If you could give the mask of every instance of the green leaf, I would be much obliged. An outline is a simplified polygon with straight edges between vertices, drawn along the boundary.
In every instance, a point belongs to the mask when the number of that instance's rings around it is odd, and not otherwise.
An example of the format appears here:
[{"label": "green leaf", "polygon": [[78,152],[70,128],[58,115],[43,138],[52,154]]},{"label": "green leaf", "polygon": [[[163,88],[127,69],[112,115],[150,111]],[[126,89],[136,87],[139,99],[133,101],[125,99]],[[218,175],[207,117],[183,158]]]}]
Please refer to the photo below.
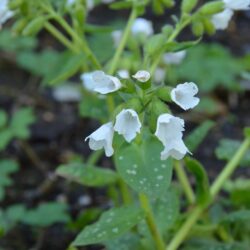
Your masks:
[{"label": "green leaf", "polygon": [[17,52],[34,49],[35,48],[37,44],[37,40],[36,39],[31,37],[27,37],[13,36],[12,32],[10,30],[6,29],[0,31],[0,49],[5,50],[3,51]]},{"label": "green leaf", "polygon": [[99,187],[111,184],[116,182],[118,177],[115,172],[109,169],[104,169],[99,167],[89,166],[86,165],[81,163],[69,163],[71,164],[64,165],[58,166],[60,167],[56,171],[58,175],[62,176],[72,181],[75,181],[83,185],[89,186],[92,187]]},{"label": "green leaf", "polygon": [[17,63],[23,68],[29,71],[33,74],[38,75],[44,77],[54,74],[57,74],[63,63],[64,65],[69,58],[69,55],[66,53],[60,53],[53,50],[43,50],[41,53],[27,52],[20,53],[17,57]]},{"label": "green leaf", "polygon": [[125,1],[121,1],[117,2],[117,1],[111,4],[110,7],[111,9],[115,10],[128,9],[132,7],[133,3],[132,1],[124,0]]},{"label": "green leaf", "polygon": [[5,129],[4,128],[1,132],[0,130],[0,151],[6,148],[7,146],[10,142],[14,136],[12,130],[9,128]]},{"label": "green leaf", "polygon": [[187,168],[194,176],[196,180],[196,200],[199,204],[206,205],[210,200],[209,182],[208,177],[204,168],[201,164],[201,163],[196,160],[189,157],[186,157],[185,159],[185,163]]},{"label": "green leaf", "polygon": [[203,141],[209,132],[214,126],[216,124],[212,121],[210,120],[206,120],[208,121],[205,121],[200,125],[196,128],[186,137],[185,142],[188,148],[191,152],[194,152],[199,146]]},{"label": "green leaf", "polygon": [[[158,228],[162,234],[163,235],[167,234],[168,230],[172,229],[172,228],[175,224],[179,216],[180,212],[180,198],[178,192],[174,188],[170,188],[167,193],[167,194],[155,200],[153,196],[152,199],[152,205],[153,211],[155,218],[156,223]],[[143,235],[144,237],[149,238],[151,237],[151,234],[149,230],[148,226],[145,221],[144,221],[139,224],[139,233]]]},{"label": "green leaf", "polygon": [[104,243],[105,242],[117,238],[129,230],[140,222],[144,217],[144,213],[141,208],[136,206],[132,205],[130,206],[126,206],[118,208],[114,208],[110,210],[103,213],[99,220],[95,223],[91,225],[86,227],[77,237],[72,244],[74,246],[82,246],[92,244]]},{"label": "green leaf", "polygon": [[4,110],[0,110],[0,129],[6,125],[8,117],[7,116],[6,112]]},{"label": "green leaf", "polygon": [[28,138],[30,134],[29,127],[35,121],[35,117],[32,108],[22,108],[14,113],[11,119],[10,126],[11,129],[14,136],[18,137],[16,138],[24,139]]},{"label": "green leaf", "polygon": [[240,211],[236,211],[229,213],[228,213],[220,220],[223,222],[234,222],[239,221],[250,222],[250,210],[238,210]]},{"label": "green leaf", "polygon": [[94,51],[95,54],[98,59],[101,63],[104,63],[114,55],[114,50],[112,36],[111,38],[110,32],[106,32],[108,33],[96,33],[91,35],[88,40],[91,50]]},{"label": "green leaf", "polygon": [[168,42],[165,46],[165,51],[176,52],[181,51],[187,49],[196,45],[200,42],[201,39],[198,39],[194,41],[180,42]]},{"label": "green leaf", "polygon": [[107,250],[118,250],[116,249],[123,250],[144,250],[144,249],[141,244],[139,235],[132,233],[128,233],[116,239],[110,241],[110,240],[106,243],[105,244]]},{"label": "green leaf", "polygon": [[[223,139],[219,141],[219,146],[216,148],[215,153],[218,159],[223,160],[229,161],[235,153],[239,148],[241,144],[241,142],[237,140],[227,139]],[[250,150],[248,150],[241,160],[239,165],[248,167],[250,164]]]},{"label": "green leaf", "polygon": [[146,41],[145,48],[145,53],[149,56],[154,56],[161,51],[163,46],[164,46],[166,38],[165,35],[161,34],[158,34],[151,37]]},{"label": "green leaf", "polygon": [[83,98],[79,104],[79,110],[80,116],[90,118],[96,119],[100,121],[105,120],[107,116],[108,118],[108,113],[105,99],[96,98],[98,97],[95,95],[89,94],[85,94],[83,97]]},{"label": "green leaf", "polygon": [[58,74],[55,76],[51,76],[51,79],[47,79],[50,85],[54,85],[62,82],[68,79],[76,73],[77,73],[80,68],[83,64],[84,60],[86,60],[86,57],[82,54],[78,55],[75,55],[70,57],[70,58],[65,65],[64,64]]},{"label": "green leaf", "polygon": [[18,163],[12,160],[10,160],[5,159],[0,161],[0,201],[3,200],[5,194],[4,189],[6,187],[12,185],[13,182],[12,181],[9,176],[11,174],[17,171],[19,168]]},{"label": "green leaf", "polygon": [[51,225],[55,223],[66,223],[70,221],[70,217],[69,216],[66,212],[67,207],[66,204],[54,202],[47,202],[49,203],[40,204],[36,209],[28,210],[25,214],[25,215],[21,220],[23,223],[28,224],[34,226],[46,227]]},{"label": "green leaf", "polygon": [[154,138],[149,138],[143,142],[142,145],[132,144],[127,144],[123,147],[117,150],[116,149],[115,158],[116,166],[119,173],[127,184],[131,186],[134,190],[150,195],[154,197],[159,197],[166,193],[170,184],[172,177],[172,163],[171,159],[163,161],[160,160],[160,153],[163,149],[160,142]]},{"label": "green leaf", "polygon": [[207,239],[197,238],[192,240],[186,244],[186,246],[181,249],[184,250],[248,250],[248,248],[245,244],[245,247],[243,242],[243,244],[235,242],[236,243],[220,242],[219,242],[213,239]]},{"label": "green leaf", "polygon": [[223,87],[230,90],[239,90],[238,77],[241,73],[243,69],[243,65],[236,60],[226,48],[220,45],[216,44],[202,44],[189,49],[188,54],[186,58],[182,63],[181,67],[176,67],[172,70],[176,77],[177,82],[185,80],[186,81],[192,81],[196,83],[201,91],[206,92],[212,91],[217,87]]}]

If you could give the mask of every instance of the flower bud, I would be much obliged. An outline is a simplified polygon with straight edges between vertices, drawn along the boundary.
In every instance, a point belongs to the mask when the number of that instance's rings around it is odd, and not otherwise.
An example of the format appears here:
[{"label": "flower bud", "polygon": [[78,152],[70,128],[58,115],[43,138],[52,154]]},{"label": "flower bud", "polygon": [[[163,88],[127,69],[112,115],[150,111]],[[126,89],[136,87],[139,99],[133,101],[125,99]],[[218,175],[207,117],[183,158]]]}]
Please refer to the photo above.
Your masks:
[{"label": "flower bud", "polygon": [[199,12],[204,15],[212,15],[220,12],[223,11],[224,7],[224,3],[221,1],[215,1],[207,3],[200,8]]},{"label": "flower bud", "polygon": [[45,22],[46,22],[46,18],[43,16],[39,16],[41,17],[38,17],[31,21],[23,30],[22,34],[26,36],[31,36],[36,34],[42,29]]},{"label": "flower bud", "polygon": [[208,18],[204,18],[202,21],[205,31],[208,35],[212,35],[214,34],[216,30],[215,31],[215,26],[213,24]]},{"label": "flower bud", "polygon": [[182,12],[186,13],[190,13],[196,5],[198,1],[199,0],[183,0],[181,6],[181,8]]},{"label": "flower bud", "polygon": [[199,37],[203,35],[204,31],[204,27],[202,22],[200,21],[196,21],[192,23],[192,31],[194,35]]},{"label": "flower bud", "polygon": [[28,22],[29,21],[25,18],[21,18],[23,19],[20,19],[14,23],[14,26],[13,24],[12,29],[13,33],[18,35],[22,33],[23,30],[26,26]]}]

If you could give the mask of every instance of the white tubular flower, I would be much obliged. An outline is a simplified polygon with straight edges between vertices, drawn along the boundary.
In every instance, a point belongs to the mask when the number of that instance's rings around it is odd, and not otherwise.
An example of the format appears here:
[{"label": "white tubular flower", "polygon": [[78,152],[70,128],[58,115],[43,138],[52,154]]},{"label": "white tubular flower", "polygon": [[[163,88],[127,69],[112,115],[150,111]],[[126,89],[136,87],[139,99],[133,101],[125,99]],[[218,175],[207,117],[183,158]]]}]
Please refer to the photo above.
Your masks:
[{"label": "white tubular flower", "polygon": [[112,156],[114,152],[112,145],[114,131],[112,122],[110,122],[103,125],[87,137],[86,136],[85,141],[89,139],[89,147],[93,150],[99,150],[103,148],[104,148],[105,154],[108,157]]},{"label": "white tubular flower", "polygon": [[9,0],[1,0],[0,3],[0,29],[3,23],[4,23],[14,15],[14,12],[10,10],[8,6],[9,2]]},{"label": "white tubular flower", "polygon": [[112,77],[114,76],[107,75],[102,71],[96,71],[92,73],[92,78],[94,82],[94,86],[93,90],[96,92],[103,94],[107,94],[116,91],[122,87],[122,85],[120,81],[117,77]]},{"label": "white tubular flower", "polygon": [[224,4],[225,2],[225,7],[233,10],[248,10],[250,7],[250,0],[223,0]]},{"label": "white tubular flower", "polygon": [[122,69],[117,72],[118,76],[122,78],[123,79],[129,79],[129,74],[128,70],[124,69]]},{"label": "white tubular flower", "polygon": [[228,26],[231,19],[233,15],[233,11],[230,9],[226,9],[220,13],[213,15],[211,20],[216,30],[225,30]]},{"label": "white tubular flower", "polygon": [[114,47],[118,47],[120,43],[122,36],[123,33],[122,30],[116,30],[112,32],[111,35],[112,38],[114,43]]},{"label": "white tubular flower", "polygon": [[132,109],[123,109],[116,117],[116,121],[114,126],[114,130],[118,132],[118,134],[122,134],[127,142],[131,142],[136,136],[136,134],[140,132],[141,126],[142,126],[137,113]]},{"label": "white tubular flower", "polygon": [[198,104],[200,100],[199,98],[194,96],[195,95],[198,93],[198,88],[196,84],[192,82],[185,82],[187,83],[179,84],[173,89],[172,90],[170,94],[173,101],[183,109],[186,110],[193,108]]},{"label": "white tubular flower", "polygon": [[143,18],[136,18],[131,28],[131,31],[133,35],[142,34],[146,34],[144,35],[149,36],[153,34],[154,33],[153,28],[152,22],[147,20]]},{"label": "white tubular flower", "polygon": [[184,128],[184,120],[181,119],[177,117],[175,117],[169,114],[163,114],[158,117],[157,124],[157,126],[155,134],[158,139],[162,142],[164,146],[164,150],[161,153],[161,159],[164,160],[171,156],[176,159],[178,160],[182,159],[187,152],[189,152],[182,139]]},{"label": "white tubular flower", "polygon": [[149,72],[144,70],[141,70],[139,71],[134,75],[132,77],[141,82],[147,82],[150,78],[150,74]]},{"label": "white tubular flower", "polygon": [[170,156],[177,160],[181,160],[186,154],[186,153],[190,153],[186,146],[185,145],[182,139],[177,139],[179,140],[174,140],[171,144],[167,145],[161,153],[161,160],[165,160]]},{"label": "white tubular flower", "polygon": [[184,50],[182,51],[166,53],[163,56],[163,62],[167,64],[172,64],[177,65],[181,63],[186,56],[186,51]]}]

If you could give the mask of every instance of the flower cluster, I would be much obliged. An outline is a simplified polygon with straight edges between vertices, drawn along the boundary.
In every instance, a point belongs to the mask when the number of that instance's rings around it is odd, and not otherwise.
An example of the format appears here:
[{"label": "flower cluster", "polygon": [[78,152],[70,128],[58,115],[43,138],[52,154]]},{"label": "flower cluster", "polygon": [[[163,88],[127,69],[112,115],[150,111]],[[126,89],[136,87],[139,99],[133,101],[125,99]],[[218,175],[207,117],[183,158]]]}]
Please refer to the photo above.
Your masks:
[{"label": "flower cluster", "polygon": [[217,30],[223,30],[227,28],[230,21],[234,13],[234,11],[241,10],[248,10],[250,7],[250,0],[223,0],[225,6],[224,10],[220,13],[213,15],[211,20]]},{"label": "flower cluster", "polygon": [[[125,140],[129,143],[136,138],[137,134],[141,132],[142,123],[141,122],[138,113],[133,109],[129,108],[127,109],[122,109],[116,117],[114,122],[109,122],[103,125],[87,137],[84,141],[89,140],[89,147],[94,150],[104,149],[106,156],[111,157],[114,152],[113,145],[112,147],[114,131],[123,136]],[[164,113],[159,115],[156,128],[155,135],[162,143],[165,149],[161,153],[161,159],[164,160],[170,156],[178,160],[183,158],[187,152],[189,152],[183,141],[184,122],[185,121],[168,113]],[[122,87],[120,80],[116,77],[108,75],[101,71],[97,71],[87,74],[85,73],[82,77],[89,89],[98,93],[105,94],[113,92]],[[171,100],[185,110],[193,108],[199,103],[199,98],[195,97],[198,92],[197,85],[191,82],[188,82],[178,85],[170,91]],[[132,77],[142,83],[149,81],[150,77],[150,73],[144,70],[140,70],[135,74]]]}]

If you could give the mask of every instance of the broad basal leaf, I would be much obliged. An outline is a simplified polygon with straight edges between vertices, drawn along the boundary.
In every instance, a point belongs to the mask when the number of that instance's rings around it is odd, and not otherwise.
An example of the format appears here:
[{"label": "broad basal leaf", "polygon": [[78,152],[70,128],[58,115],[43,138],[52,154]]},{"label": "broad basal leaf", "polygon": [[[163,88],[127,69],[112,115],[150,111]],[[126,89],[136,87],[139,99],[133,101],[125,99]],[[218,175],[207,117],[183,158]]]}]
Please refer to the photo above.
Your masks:
[{"label": "broad basal leaf", "polygon": [[109,240],[117,238],[129,230],[137,224],[144,218],[144,214],[141,208],[136,206],[132,205],[130,206],[126,206],[119,208],[114,208],[110,210],[103,213],[99,220],[95,223],[91,225],[86,227],[77,237],[72,244],[74,246],[82,246],[91,244],[95,244],[102,243]]},{"label": "broad basal leaf", "polygon": [[58,175],[65,177],[65,178],[70,180],[75,181],[83,185],[94,187],[104,186],[113,183],[117,181],[117,177],[118,177],[114,171],[107,169],[99,168],[101,167],[88,166],[84,164],[80,163],[69,163],[71,164],[64,165],[58,166],[60,167],[56,171]]}]

